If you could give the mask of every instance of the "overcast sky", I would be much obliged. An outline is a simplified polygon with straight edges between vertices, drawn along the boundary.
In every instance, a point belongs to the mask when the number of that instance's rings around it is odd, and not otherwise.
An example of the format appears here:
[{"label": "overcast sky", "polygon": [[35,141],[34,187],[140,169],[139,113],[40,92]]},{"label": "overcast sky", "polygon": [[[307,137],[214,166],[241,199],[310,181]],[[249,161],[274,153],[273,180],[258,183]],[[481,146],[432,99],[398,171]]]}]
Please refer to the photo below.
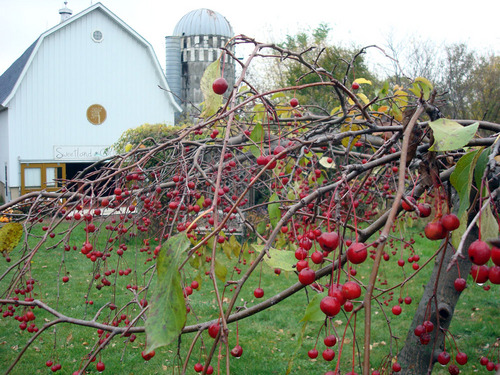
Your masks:
[{"label": "overcast sky", "polygon": [[[327,23],[331,28],[331,42],[361,46],[376,44],[383,48],[390,33],[397,40],[405,40],[411,36],[431,39],[438,43],[466,42],[471,48],[484,52],[490,51],[500,54],[500,0],[477,0],[473,2],[458,0],[381,1],[365,0],[350,1],[320,0],[313,1],[293,0],[286,1],[266,0],[237,1],[232,0],[102,0],[103,4],[152,44],[160,63],[164,68],[164,37],[172,34],[174,27],[182,16],[194,9],[207,8],[219,12],[229,20],[236,34],[244,34],[265,42],[280,42],[285,35],[313,29],[321,23]],[[63,0],[0,0],[0,74],[6,70],[40,34],[59,23],[60,18],[57,11],[64,6]],[[76,14],[97,1],[88,0],[68,0],[68,7]]]}]

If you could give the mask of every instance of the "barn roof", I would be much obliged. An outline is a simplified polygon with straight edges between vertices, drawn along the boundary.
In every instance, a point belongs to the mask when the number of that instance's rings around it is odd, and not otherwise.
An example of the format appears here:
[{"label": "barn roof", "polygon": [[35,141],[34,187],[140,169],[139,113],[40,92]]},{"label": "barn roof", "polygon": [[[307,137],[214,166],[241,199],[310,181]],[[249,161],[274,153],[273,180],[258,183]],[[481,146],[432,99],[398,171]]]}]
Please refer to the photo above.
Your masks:
[{"label": "barn roof", "polygon": [[27,63],[33,51],[38,40],[37,39],[0,77],[0,103],[4,103],[5,100],[13,90]]}]

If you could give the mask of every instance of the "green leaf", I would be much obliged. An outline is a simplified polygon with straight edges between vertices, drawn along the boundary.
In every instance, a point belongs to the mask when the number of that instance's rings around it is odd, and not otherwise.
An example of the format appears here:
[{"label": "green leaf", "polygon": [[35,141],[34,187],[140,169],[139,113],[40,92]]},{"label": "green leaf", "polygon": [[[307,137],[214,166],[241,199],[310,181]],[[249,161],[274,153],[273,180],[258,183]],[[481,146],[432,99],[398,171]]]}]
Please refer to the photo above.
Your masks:
[{"label": "green leaf", "polygon": [[462,215],[458,216],[460,221],[460,226],[452,232],[451,238],[451,242],[454,248],[457,249],[460,243],[461,239],[467,228],[467,221],[468,215],[467,211],[464,211]]},{"label": "green leaf", "polygon": [[263,104],[256,104],[253,109],[254,115],[254,121],[257,122],[262,122],[265,118],[266,117],[267,111]]},{"label": "green leaf", "polygon": [[260,221],[262,222],[258,222],[260,223],[258,224],[256,229],[259,234],[262,235],[265,233],[266,229],[266,222],[264,221]]},{"label": "green leaf", "polygon": [[240,86],[240,87],[238,91],[240,93],[245,92],[250,90],[248,86],[247,85],[244,85]]},{"label": "green leaf", "polygon": [[491,208],[491,203],[481,212],[480,222],[481,230],[481,236],[484,240],[493,239],[497,239],[499,235],[499,228],[498,223],[493,214]]},{"label": "green leaf", "polygon": [[450,176],[450,182],[456,190],[459,195],[460,203],[459,209],[457,215],[460,218],[465,211],[469,208],[470,202],[470,193],[474,171],[476,164],[482,149],[478,149],[467,153],[460,158],[457,163],[454,170]]},{"label": "green leaf", "polygon": [[468,126],[463,126],[456,122],[442,118],[429,123],[429,125],[433,131],[435,142],[429,149],[431,151],[451,151],[463,148],[474,136],[478,128],[479,124],[478,122]]},{"label": "green leaf", "polygon": [[216,259],[214,268],[216,277],[224,283],[226,280],[227,270],[226,266],[221,263]]},{"label": "green leaf", "polygon": [[[432,92],[433,87],[432,83],[430,81],[423,77],[417,77],[414,84],[418,85],[421,89],[423,93],[423,98],[424,100],[428,100],[430,96],[431,90]],[[419,92],[417,96],[421,96]]]},{"label": "green leaf", "polygon": [[389,91],[389,81],[385,81],[377,96],[381,98],[386,97]]},{"label": "green leaf", "polygon": [[391,106],[392,111],[391,112],[393,116],[396,121],[401,122],[403,119],[403,114],[401,110],[396,104],[397,103],[393,103],[392,108]]},{"label": "green leaf", "polygon": [[406,222],[406,226],[409,228],[413,228],[413,224],[414,222],[413,218],[409,215],[407,215]]},{"label": "green leaf", "polygon": [[[266,256],[263,258],[266,264],[273,269],[278,268],[284,271],[294,271],[297,269],[294,267],[297,262],[295,255],[293,251],[281,250],[271,248],[269,250],[270,258]],[[261,249],[265,246],[260,245]]]},{"label": "green leaf", "polygon": [[195,269],[199,269],[201,265],[201,260],[199,256],[195,254],[194,254],[190,257],[189,264]]},{"label": "green leaf", "polygon": [[3,252],[9,253],[17,246],[20,241],[22,237],[23,232],[23,228],[22,224],[14,222],[6,224],[0,228],[0,253]]},{"label": "green leaf", "polygon": [[221,60],[217,59],[206,68],[200,81],[200,88],[203,94],[204,98],[204,109],[201,115],[204,119],[214,115],[218,111],[222,104],[222,96],[215,93],[212,88],[212,85],[215,80],[220,77],[220,61]]},{"label": "green leaf", "polygon": [[[271,224],[274,229],[281,218],[281,216],[280,203],[273,203],[268,205],[268,210],[270,221]],[[273,193],[269,200],[270,202],[277,201],[278,201],[278,197],[276,193]]]},{"label": "green leaf", "polygon": [[491,148],[486,148],[480,155],[477,161],[477,164],[474,173],[475,184],[478,189],[480,189],[481,185],[481,181],[489,159],[488,160],[491,150]]},{"label": "green leaf", "polygon": [[232,249],[232,248],[231,244],[227,241],[225,241],[222,245],[223,252],[224,252],[228,259],[231,259]]},{"label": "green leaf", "polygon": [[411,87],[407,90],[411,92],[417,97],[420,97],[421,91],[420,87],[415,83],[413,83],[412,87]]},{"label": "green leaf", "polygon": [[238,257],[242,248],[240,243],[238,241],[234,235],[231,235],[229,242],[231,246],[233,254],[236,257]]},{"label": "green leaf", "polygon": [[320,293],[315,295],[309,303],[306,309],[304,316],[299,322],[325,321],[325,314],[321,311],[320,307],[320,303],[323,297],[327,295],[326,291],[325,293]]},{"label": "green leaf", "polygon": [[316,182],[318,186],[319,184],[319,186],[323,185],[323,183],[325,179],[326,178],[324,174],[320,174],[322,175],[318,178],[317,178]]},{"label": "green leaf", "polygon": [[277,248],[285,248],[287,245],[289,241],[289,238],[285,235],[283,233],[279,233],[278,235],[275,243]]},{"label": "green leaf", "polygon": [[[262,144],[263,132],[263,128],[261,123],[257,123],[254,127],[250,135],[250,139],[258,145]],[[261,154],[260,148],[255,145],[250,146],[250,150],[254,157],[258,158]]]},{"label": "green leaf", "polygon": [[284,97],[286,96],[284,92],[279,92],[275,93],[271,95],[271,99],[275,99]]},{"label": "green leaf", "polygon": [[169,238],[159,253],[156,265],[157,275],[157,282],[150,299],[149,304],[149,309],[145,325],[147,344],[146,352],[150,352],[156,348],[163,346],[168,345],[178,338],[186,322],[186,307],[181,284],[181,276],[178,270],[178,266],[181,259],[181,254],[190,247],[190,243],[185,234],[181,233],[177,235]]},{"label": "green leaf", "polygon": [[196,204],[201,208],[203,207],[204,200],[205,200],[204,196],[202,196],[197,200]]}]

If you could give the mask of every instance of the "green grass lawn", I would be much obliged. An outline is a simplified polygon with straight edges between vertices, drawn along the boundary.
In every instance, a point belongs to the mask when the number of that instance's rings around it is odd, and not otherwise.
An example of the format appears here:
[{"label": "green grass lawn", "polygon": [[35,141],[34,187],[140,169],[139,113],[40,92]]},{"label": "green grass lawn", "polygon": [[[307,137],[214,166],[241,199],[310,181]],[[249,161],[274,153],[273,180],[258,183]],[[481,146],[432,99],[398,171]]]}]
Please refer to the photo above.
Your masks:
[{"label": "green grass lawn", "polygon": [[[120,308],[133,294],[126,288],[127,284],[145,286],[153,271],[143,274],[153,263],[144,260],[151,256],[137,250],[144,246],[142,236],[122,241],[128,248],[121,260],[114,254],[108,260],[108,269],[114,268],[116,272],[108,277],[113,285],[97,290],[94,283],[89,287],[93,274],[105,272],[79,252],[85,237],[83,228],[79,227],[73,233],[69,244],[77,246],[77,250],[64,251],[62,246],[52,249],[41,248],[33,260],[31,277],[36,280],[33,297],[43,301],[67,315],[82,319],[91,319],[104,304],[111,300]],[[230,358],[231,374],[284,374],[301,338],[303,316],[308,302],[315,292],[302,290],[286,300],[256,315],[247,318],[239,322],[239,341],[244,354],[240,359]],[[456,335],[457,345],[469,355],[469,364],[461,368],[463,373],[487,374],[485,368],[479,365],[478,358],[485,354],[500,334],[498,315],[500,303],[497,297],[500,287],[494,285],[488,292],[479,286],[472,286],[469,278],[469,284],[458,303],[450,331]],[[69,325],[60,325],[44,332],[31,346],[11,373],[16,374],[40,374],[52,372],[44,364],[49,359],[62,364],[62,374],[72,374],[98,342],[97,330]],[[156,356],[146,363],[140,353],[144,349],[145,335],[139,333],[134,343],[125,338],[116,338],[97,357],[106,364],[105,374],[140,374],[179,373],[180,362],[175,345],[157,350]],[[402,296],[411,295],[413,304],[403,306],[403,313],[395,318],[390,310],[399,296],[400,289],[394,289],[394,300],[383,307],[391,323],[392,335],[401,339],[391,343],[384,314],[375,303],[372,327],[372,364],[375,368],[390,352],[391,344],[395,355],[404,342],[410,323],[428,277],[432,269],[423,269],[406,287]],[[293,361],[291,374],[322,374],[335,366],[336,359],[329,363],[322,359],[324,329],[320,336],[318,359],[310,360],[306,352],[314,346],[322,322],[309,322],[304,332],[303,343]],[[0,318],[0,361],[2,369],[11,363],[32,335],[18,328],[19,322],[10,318]],[[192,309],[187,324],[194,324],[199,320],[218,318],[216,299],[208,278],[204,277],[200,290],[193,293],[190,298]],[[261,275],[261,284],[267,298],[295,283],[297,279],[294,273],[277,275],[264,264]],[[387,287],[403,280],[402,270],[394,264],[397,256],[387,262],[383,262],[380,272],[381,281],[387,280]],[[238,306],[250,306],[261,301],[254,298],[253,291],[259,284],[259,272],[255,272],[238,298]],[[413,228],[409,234],[415,239],[414,248],[421,258],[420,264],[435,251],[437,244],[421,238]],[[346,331],[346,338],[342,356],[342,368],[344,372],[350,371],[353,354],[352,324]],[[201,342],[209,350],[213,341],[205,332],[193,351],[187,373],[194,374],[193,365],[201,359]],[[333,319],[337,332],[342,335],[346,326],[347,316],[341,313]],[[356,339],[361,350],[364,318],[362,311],[357,318]],[[35,323],[39,327],[53,318],[49,313],[37,309]],[[180,357],[186,353],[194,334],[182,335]],[[373,261],[369,260],[357,267],[358,275],[368,275]],[[236,344],[236,323],[229,325],[230,349]],[[111,321],[116,311],[105,308],[98,321]],[[2,259],[0,267],[1,274],[21,255],[15,250],[10,265]],[[194,280],[197,272],[188,266],[183,274],[186,281]],[[232,275],[232,264],[221,252],[220,257],[229,268],[228,279],[236,279],[238,275]],[[139,310],[138,305],[131,305],[122,312],[132,318]],[[129,268],[138,270],[126,276],[117,276],[118,270]],[[436,365],[433,374],[448,374],[447,370]],[[10,281],[8,277],[0,282],[0,287],[3,291]],[[67,283],[59,282],[67,271],[71,280]],[[224,296],[226,302],[232,297],[227,287]],[[94,364],[88,368],[89,373],[97,373]],[[217,370],[217,354],[211,362]],[[85,296],[94,301],[92,305],[85,303]],[[61,237],[48,240],[48,247]],[[220,365],[225,374],[225,357]],[[362,282],[366,282],[368,276],[360,276]],[[218,282],[220,290],[224,289],[223,283]],[[20,306],[15,313],[23,313]],[[354,355],[357,359],[360,354],[356,350]],[[103,240],[95,246],[105,245]],[[244,273],[247,266],[240,265]],[[157,245],[152,240],[151,249]],[[405,266],[408,273],[412,267]],[[410,254],[404,250],[405,258]]]}]

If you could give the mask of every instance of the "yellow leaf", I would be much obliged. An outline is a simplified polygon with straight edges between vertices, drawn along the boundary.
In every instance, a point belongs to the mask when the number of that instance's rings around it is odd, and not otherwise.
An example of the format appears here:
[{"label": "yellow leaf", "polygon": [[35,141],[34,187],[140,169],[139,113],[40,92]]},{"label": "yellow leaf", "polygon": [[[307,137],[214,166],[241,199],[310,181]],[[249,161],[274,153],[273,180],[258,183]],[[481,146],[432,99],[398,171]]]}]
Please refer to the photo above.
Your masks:
[{"label": "yellow leaf", "polygon": [[399,122],[401,122],[403,119],[403,114],[400,108],[395,104],[393,104],[392,109],[392,115],[393,115],[395,120]]},{"label": "yellow leaf", "polygon": [[23,233],[23,227],[20,223],[12,222],[4,225],[0,230],[0,252],[4,252],[8,253],[12,251],[17,245],[20,241]]},{"label": "yellow leaf", "polygon": [[405,91],[399,90],[397,90],[394,94],[396,103],[401,107],[406,106],[408,103],[408,95]]},{"label": "yellow leaf", "polygon": [[200,81],[200,88],[203,94],[204,98],[204,109],[201,115],[204,118],[210,117],[216,113],[219,109],[222,103],[222,96],[217,94],[213,91],[212,86],[213,82],[220,76],[220,61],[221,60],[217,59],[206,68]]},{"label": "yellow leaf", "polygon": [[[357,131],[362,129],[361,125],[356,124],[352,124],[348,122],[346,122],[342,124],[340,129],[341,133],[351,131]],[[356,136],[353,140],[352,137],[346,137],[342,139],[342,145],[346,148],[348,148],[350,144],[350,149],[353,149],[352,148],[356,142],[360,139],[360,136]],[[352,138],[352,142],[350,142],[351,140]]]},{"label": "yellow leaf", "polygon": [[434,89],[433,88],[433,86],[431,82],[425,78],[423,77],[418,77],[413,81],[418,82],[419,82],[424,85],[430,90]]},{"label": "yellow leaf", "polygon": [[358,97],[362,100],[365,105],[369,103],[370,102],[366,95],[362,93],[357,93]]},{"label": "yellow leaf", "polygon": [[364,78],[358,78],[353,81],[359,84],[367,84],[372,85],[372,82],[371,81]]},{"label": "yellow leaf", "polygon": [[131,143],[128,143],[125,147],[125,152],[128,152],[132,150],[133,146]]},{"label": "yellow leaf", "polygon": [[333,115],[337,113],[342,109],[340,108],[342,107],[338,106],[334,108],[333,108],[331,112],[330,111],[330,115]]}]

